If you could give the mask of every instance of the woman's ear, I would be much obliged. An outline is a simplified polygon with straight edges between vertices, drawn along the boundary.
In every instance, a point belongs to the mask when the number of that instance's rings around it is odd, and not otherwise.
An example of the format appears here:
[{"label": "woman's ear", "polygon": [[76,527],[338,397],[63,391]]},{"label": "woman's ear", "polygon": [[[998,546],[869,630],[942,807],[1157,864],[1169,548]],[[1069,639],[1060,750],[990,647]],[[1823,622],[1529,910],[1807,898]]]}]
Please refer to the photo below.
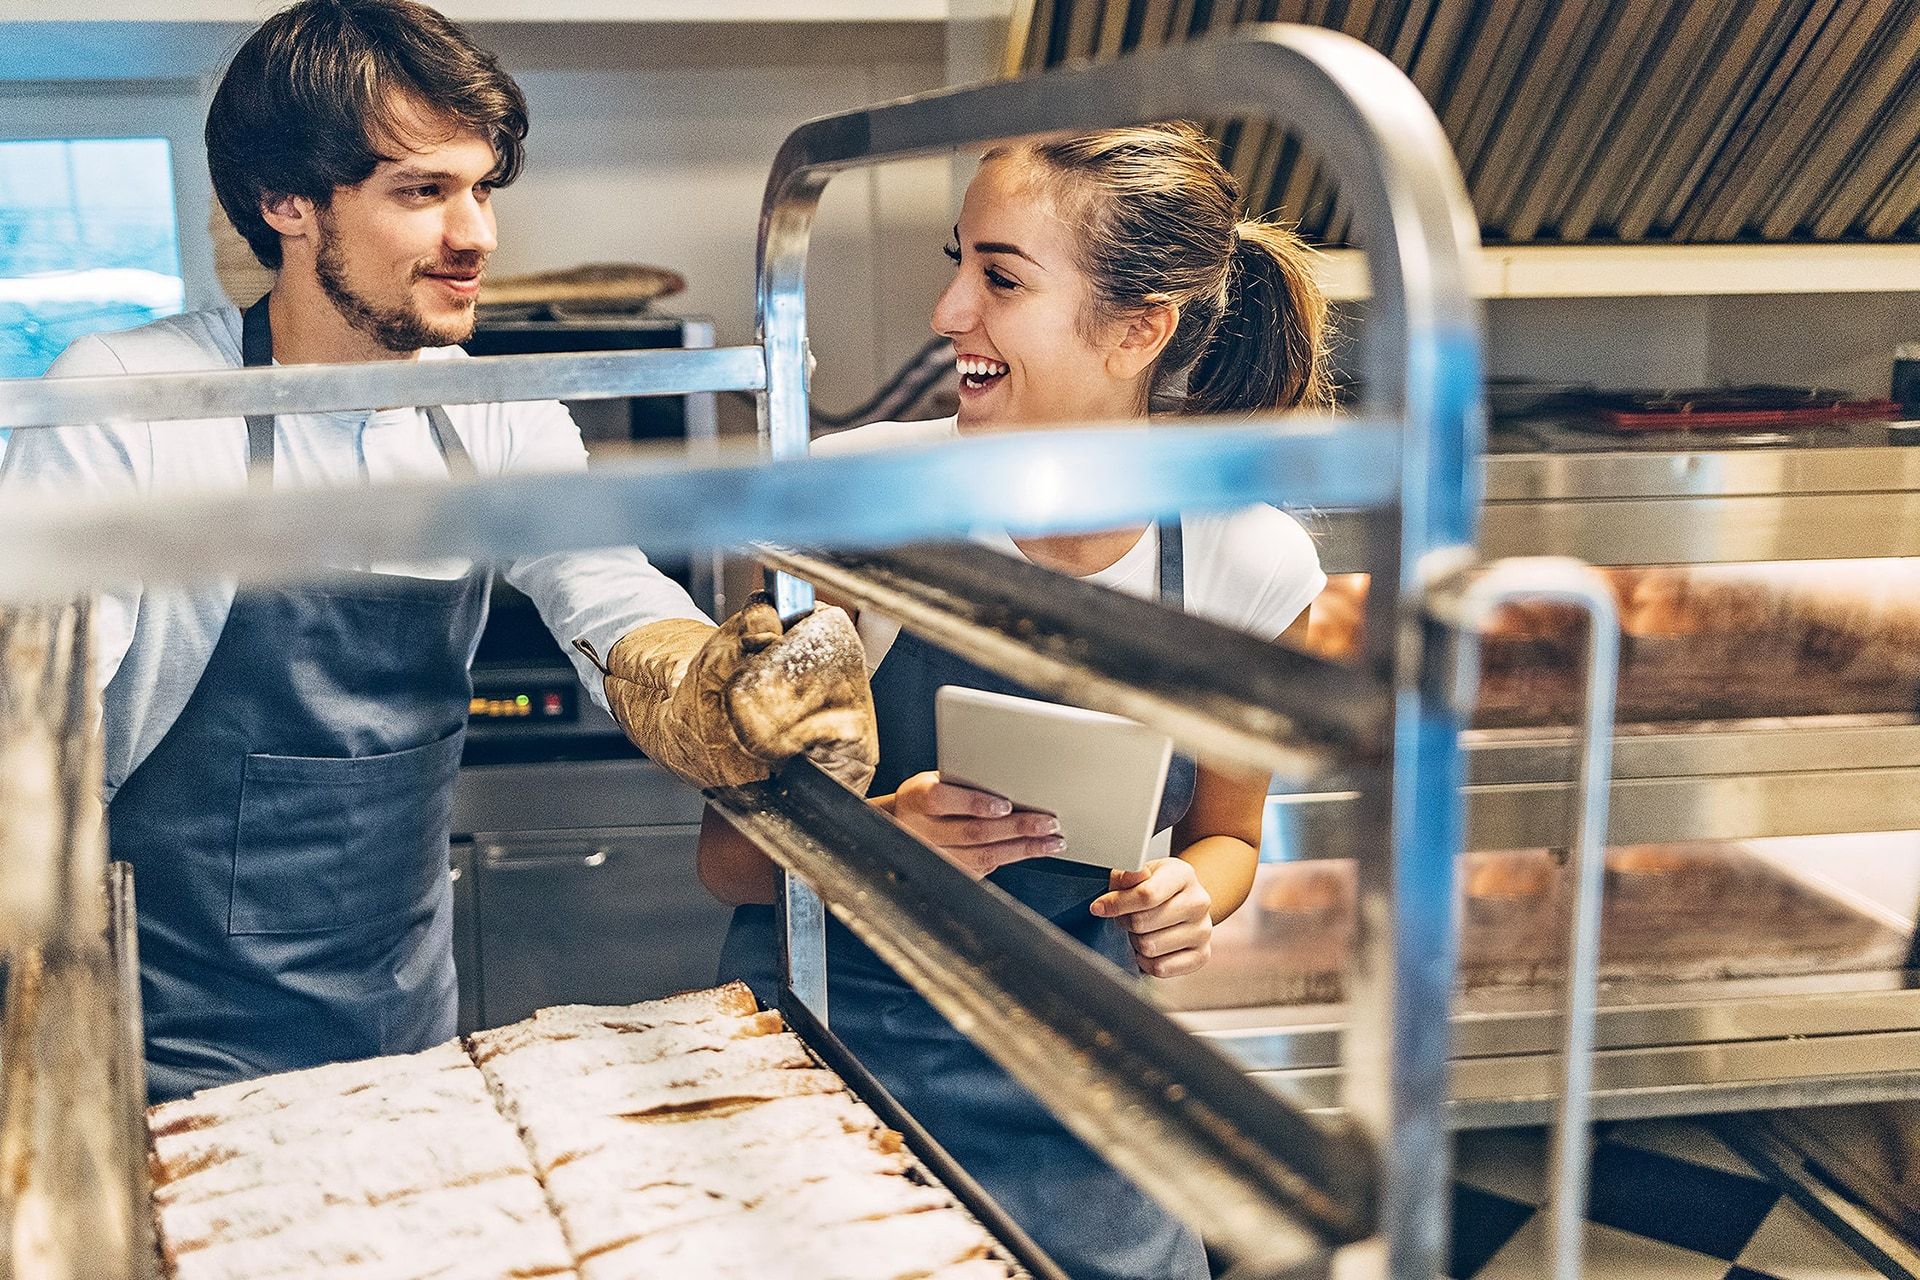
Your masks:
[{"label": "woman's ear", "polygon": [[299,239],[310,237],[316,228],[317,220],[315,203],[309,198],[290,195],[267,195],[262,198],[261,207],[262,218],[273,230],[283,237]]},{"label": "woman's ear", "polygon": [[1179,321],[1179,308],[1171,304],[1160,304],[1147,307],[1122,323],[1124,327],[1117,344],[1109,350],[1106,363],[1109,375],[1121,380],[1134,380],[1150,370],[1176,332]]}]

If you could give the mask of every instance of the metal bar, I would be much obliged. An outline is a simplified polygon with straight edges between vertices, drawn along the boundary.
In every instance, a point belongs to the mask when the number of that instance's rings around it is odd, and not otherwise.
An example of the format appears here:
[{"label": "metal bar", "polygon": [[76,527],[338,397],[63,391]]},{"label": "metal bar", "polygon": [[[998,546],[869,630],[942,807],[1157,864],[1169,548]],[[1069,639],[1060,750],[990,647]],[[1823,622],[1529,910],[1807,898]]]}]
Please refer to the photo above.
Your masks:
[{"label": "metal bar", "polygon": [[1467,264],[1474,246],[1474,221],[1443,133],[1416,89],[1384,57],[1340,32],[1263,24],[1090,67],[922,96],[808,123],[785,140],[768,181],[760,228],[760,326],[768,346],[768,431],[773,442],[805,438],[804,285],[808,232],[821,190],[833,174],[853,167],[1038,133],[1235,114],[1280,118],[1322,148],[1342,187],[1354,190],[1359,237],[1368,254],[1375,299],[1362,337],[1367,413],[1397,419],[1415,380],[1418,400],[1430,399],[1436,379],[1451,389],[1462,368],[1478,379],[1478,311],[1467,287]]},{"label": "metal bar", "polygon": [[[318,566],[455,558],[495,561],[588,548],[638,544],[659,557],[770,539],[812,545],[880,545],[914,539],[963,537],[981,522],[1042,531],[1095,528],[1262,501],[1363,505],[1389,498],[1397,452],[1393,429],[1326,421],[1311,425],[1158,431],[1070,431],[964,440],[927,448],[768,463],[753,449],[719,450],[719,460],[700,464],[677,455],[623,461],[585,473],[509,475],[459,483],[414,482],[368,488],[116,498],[78,504],[64,497],[10,499],[0,507],[0,598],[66,599],[79,590],[138,581],[159,585],[211,578],[267,579],[319,572]],[[1031,476],[1029,483],[1007,485],[1002,476]]]},{"label": "metal bar", "polygon": [[[1679,985],[1654,981],[1609,984],[1607,1005],[1598,1011],[1596,1046],[1604,1050],[1724,1046],[1771,1041],[1837,1042],[1848,1037],[1912,1032],[1919,1022],[1920,993],[1907,988],[1903,970],[1807,975],[1801,977],[1703,981]],[[1343,1005],[1303,1007],[1287,1006],[1182,1012],[1175,1019],[1195,1034],[1204,1035],[1249,1071],[1338,1067]],[[1560,1018],[1549,993],[1532,986],[1468,992],[1455,1016],[1455,1061],[1552,1056],[1559,1044]]]},{"label": "metal bar", "polygon": [[1210,622],[1055,573],[974,544],[902,549],[885,555],[810,557],[770,547],[759,550],[764,560],[835,595],[876,610],[963,654],[1045,692],[1151,723],[1206,757],[1271,769],[1286,778],[1324,774],[1330,755],[1362,767],[1382,760],[1388,728],[1367,676],[1348,667],[1231,631]]},{"label": "metal bar", "polygon": [[762,388],[765,382],[762,352],[755,346],[577,354],[510,355],[441,360],[400,360],[361,364],[302,365],[180,373],[0,380],[0,425],[15,428],[91,423],[244,417],[250,415],[428,405],[489,403],[551,399],[609,399]]},{"label": "metal bar", "polygon": [[[1595,1118],[1601,1121],[1920,1098],[1920,1031],[1839,1037],[1821,1042],[1795,1039],[1708,1046],[1682,1045],[1601,1053],[1596,1063]],[[1449,1102],[1450,1125],[1455,1129],[1549,1124],[1560,1085],[1552,1054],[1456,1062]],[[1326,1113],[1336,1106],[1342,1073],[1331,1068],[1262,1072],[1254,1077],[1309,1113]],[[1847,1070],[1835,1071],[1836,1056]]]},{"label": "metal bar", "polygon": [[[1812,116],[1784,182],[1766,196],[1772,208],[1762,207],[1761,236],[1767,240],[1783,240],[1824,223],[1823,212],[1838,198],[1858,209],[1888,170],[1885,161],[1869,172],[1858,173],[1860,155],[1873,140],[1876,123],[1892,107],[1900,106],[1899,92],[1920,54],[1920,17],[1911,1],[1864,14],[1835,60],[1844,58],[1852,65],[1819,77],[1811,91],[1823,99],[1799,114]],[[1847,218],[1826,234],[1832,237],[1845,229]],[[1911,131],[1898,139],[1903,146],[1913,138]]]},{"label": "metal bar", "polygon": [[1478,637],[1502,606],[1527,600],[1572,604],[1587,614],[1589,629],[1576,787],[1581,798],[1572,838],[1574,891],[1563,1002],[1562,1086],[1551,1151],[1552,1183],[1549,1200],[1551,1274],[1558,1280],[1579,1280],[1582,1270],[1596,1024],[1614,700],[1619,664],[1620,632],[1611,587],[1596,571],[1574,560],[1533,558],[1498,561],[1466,583],[1453,615],[1461,650],[1455,673],[1457,705],[1470,706],[1479,671]]},{"label": "metal bar", "polygon": [[[1610,795],[1612,840],[1618,845],[1910,831],[1920,824],[1920,767],[1815,769],[1675,777],[1615,778]],[[1464,848],[1474,852],[1554,847],[1564,835],[1564,815],[1578,793],[1571,781],[1475,785],[1467,788]],[[1283,806],[1305,856],[1316,858],[1365,857],[1369,848],[1364,828],[1369,802],[1356,791],[1335,791],[1273,799],[1270,803]]]},{"label": "metal bar", "polygon": [[1805,1212],[1832,1232],[1840,1241],[1884,1275],[1902,1280],[1920,1280],[1920,1248],[1881,1216],[1859,1202],[1857,1190],[1839,1181],[1824,1161],[1811,1158],[1797,1117],[1790,1113],[1782,1115],[1730,1116],[1712,1125],[1715,1133],[1735,1152],[1774,1182]]},{"label": "metal bar", "polygon": [[131,1240],[131,1276],[138,1280],[159,1280],[159,1255],[155,1238],[150,1175],[146,1154],[148,1143],[146,1120],[147,1088],[144,1059],[144,1024],[140,980],[136,900],[133,867],[126,862],[114,862],[106,869],[107,934],[117,1013],[111,1069],[115,1097],[120,1099],[126,1122],[125,1152],[127,1159],[126,1183]]},{"label": "metal bar", "polygon": [[1519,243],[1539,239],[1544,225],[1555,240],[1571,238],[1561,220],[1577,183],[1599,163],[1609,145],[1617,141],[1650,63],[1650,54],[1663,27],[1661,16],[1667,7],[1658,0],[1623,0],[1612,6],[1611,27],[1582,51],[1587,59],[1552,132],[1554,139],[1530,166],[1510,208],[1501,217],[1506,236]]},{"label": "metal bar", "polygon": [[831,1023],[826,951],[826,908],[813,888],[783,866],[780,878],[780,891],[776,903],[776,924],[781,946],[782,972],[786,974],[786,992],[824,1024]]},{"label": "metal bar", "polygon": [[1620,105],[1591,154],[1575,167],[1569,195],[1556,215],[1560,240],[1582,241],[1618,226],[1622,196],[1650,179],[1656,159],[1669,157],[1670,145],[1656,145],[1686,118],[1695,99],[1688,89],[1702,60],[1699,50],[1716,48],[1710,33],[1722,30],[1731,20],[1727,12],[1736,0],[1699,0],[1667,14],[1646,58],[1620,98]]},{"label": "metal bar", "polygon": [[1329,1248],[1366,1237],[1373,1228],[1374,1162],[1365,1142],[1345,1124],[1311,1121],[1262,1090],[1224,1057],[1183,1033],[1113,969],[986,882],[975,881],[803,760],[770,782],[708,793],[718,809],[764,852],[817,887],[833,913],[1092,1147],[1235,1259],[1255,1264],[1254,1275],[1281,1276],[1323,1261]]}]

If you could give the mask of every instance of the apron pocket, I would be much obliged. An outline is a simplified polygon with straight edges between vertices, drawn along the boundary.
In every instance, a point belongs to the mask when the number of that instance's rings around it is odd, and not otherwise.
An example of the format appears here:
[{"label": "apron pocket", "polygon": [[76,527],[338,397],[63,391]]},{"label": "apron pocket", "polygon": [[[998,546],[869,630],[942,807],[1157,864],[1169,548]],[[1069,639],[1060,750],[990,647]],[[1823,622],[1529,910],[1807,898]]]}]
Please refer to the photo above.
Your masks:
[{"label": "apron pocket", "polygon": [[248,755],[244,762],[227,930],[234,935],[313,932],[366,925],[418,911],[448,875],[448,832],[452,795],[464,734],[460,731],[424,746],[390,754],[345,758]]}]

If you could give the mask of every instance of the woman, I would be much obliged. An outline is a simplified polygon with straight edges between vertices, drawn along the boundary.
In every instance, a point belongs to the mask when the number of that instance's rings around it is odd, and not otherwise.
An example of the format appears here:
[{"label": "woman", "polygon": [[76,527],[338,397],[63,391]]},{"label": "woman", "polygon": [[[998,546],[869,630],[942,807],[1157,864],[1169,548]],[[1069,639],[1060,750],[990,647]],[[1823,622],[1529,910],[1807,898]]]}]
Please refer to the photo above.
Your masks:
[{"label": "woman", "polygon": [[[1278,226],[1236,221],[1236,187],[1196,129],[1157,125],[1026,144],[990,152],[969,189],[949,253],[957,272],[933,312],[933,329],[954,341],[960,382],[957,420],[874,424],[816,442],[819,453],[1089,421],[1149,420],[1185,413],[1246,413],[1329,403],[1324,364],[1326,312],[1301,241]],[[872,802],[975,877],[985,876],[1126,970],[1166,978],[1206,964],[1213,925],[1245,900],[1256,868],[1267,777],[1227,772],[1175,757],[1159,817],[1174,852],[1133,873],[1093,871],[1050,858],[1065,847],[1051,818],[1012,811],[1004,799],[942,781],[935,769],[933,694],[942,683],[1034,695],[872,614],[856,617],[872,671],[882,750]],[[1073,1137],[836,921],[828,926],[833,1028],[884,1084],[1076,1280],[1206,1277],[1204,1253],[1194,1236]],[[1152,597],[1272,641],[1294,623],[1324,583],[1310,539],[1289,516],[1264,505],[1237,513],[1078,535],[988,538],[1007,553],[1111,588]],[[699,858],[703,882],[738,909],[723,958],[723,977],[745,977],[768,1003],[776,997],[772,864],[710,814]]]}]

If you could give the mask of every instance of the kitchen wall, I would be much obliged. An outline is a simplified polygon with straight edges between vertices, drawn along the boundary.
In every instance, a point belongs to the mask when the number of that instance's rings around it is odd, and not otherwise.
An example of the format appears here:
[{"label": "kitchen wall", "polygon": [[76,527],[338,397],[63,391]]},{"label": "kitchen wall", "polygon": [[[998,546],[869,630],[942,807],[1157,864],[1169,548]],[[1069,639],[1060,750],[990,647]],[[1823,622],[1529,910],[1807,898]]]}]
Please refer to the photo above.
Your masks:
[{"label": "kitchen wall", "polygon": [[[529,99],[533,128],[524,177],[499,197],[501,244],[493,269],[506,274],[600,261],[644,261],[668,266],[686,275],[689,288],[668,309],[714,317],[722,344],[752,341],[755,232],[765,177],[781,139],[806,118],[939,86],[946,79],[944,26],[936,23],[795,23],[785,24],[477,24],[474,33],[519,79]],[[204,162],[196,143],[212,76],[246,29],[229,23],[0,25],[0,136],[155,133],[175,138],[189,306],[217,297],[207,237]],[[951,168],[937,158],[843,177],[830,184],[817,226],[810,292],[820,405],[850,407],[926,340],[926,315],[948,269],[940,250],[951,215]]]},{"label": "kitchen wall", "polygon": [[1724,296],[1680,298],[1503,299],[1487,305],[1489,364],[1494,376],[1594,382],[1611,385],[1671,387],[1760,382],[1836,387],[1865,397],[1887,395],[1893,347],[1920,340],[1920,292]]}]

